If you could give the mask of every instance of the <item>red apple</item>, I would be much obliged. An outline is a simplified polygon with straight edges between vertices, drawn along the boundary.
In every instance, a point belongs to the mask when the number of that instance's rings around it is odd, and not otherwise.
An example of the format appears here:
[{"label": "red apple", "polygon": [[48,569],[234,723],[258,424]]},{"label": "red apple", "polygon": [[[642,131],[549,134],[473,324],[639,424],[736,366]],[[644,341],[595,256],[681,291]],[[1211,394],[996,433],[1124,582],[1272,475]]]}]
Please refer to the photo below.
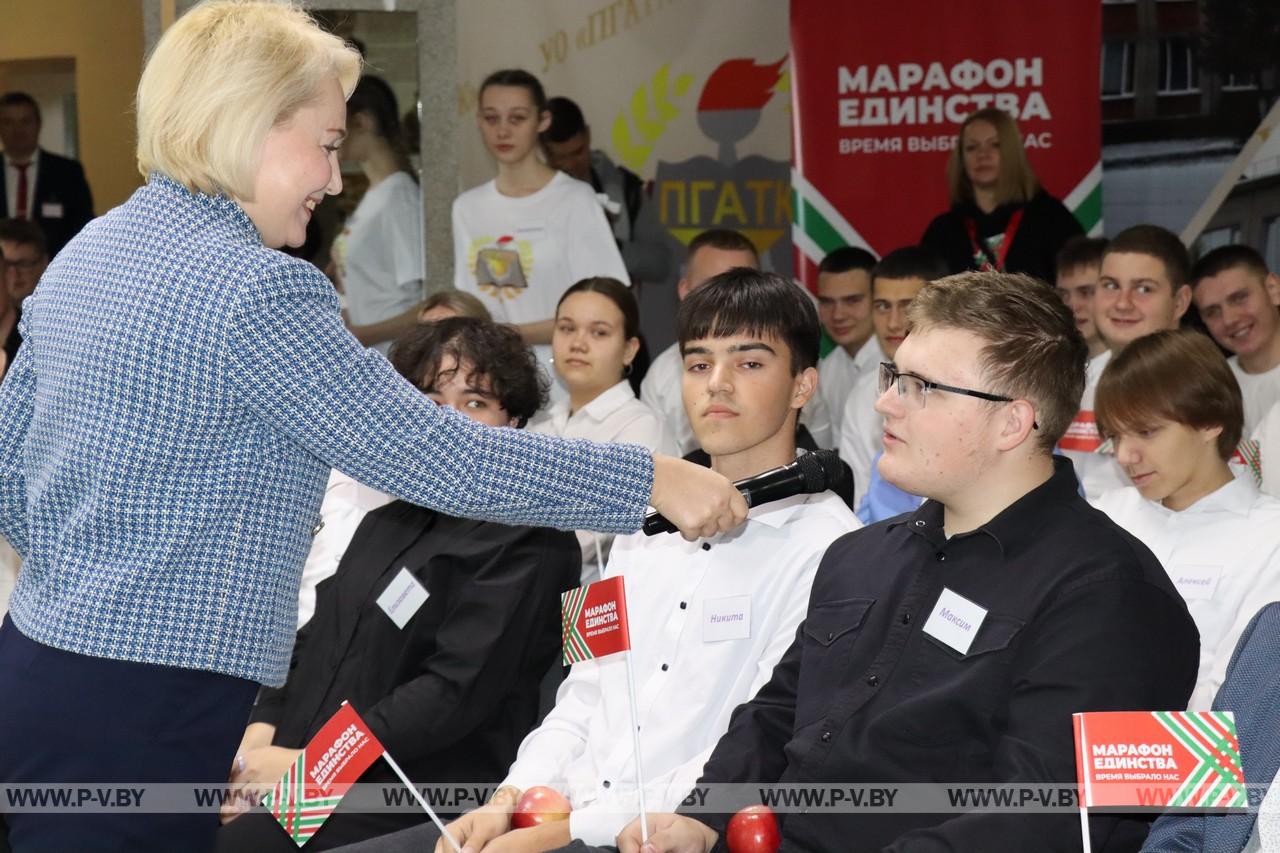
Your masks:
[{"label": "red apple", "polygon": [[735,814],[728,823],[726,834],[726,842],[730,853],[776,853],[781,843],[781,839],[776,818],[771,809],[763,805],[753,805],[742,809]]},{"label": "red apple", "polygon": [[525,791],[517,804],[511,820],[512,827],[516,829],[531,827],[554,821],[567,820],[571,809],[569,801],[556,790],[545,786],[534,786]]}]

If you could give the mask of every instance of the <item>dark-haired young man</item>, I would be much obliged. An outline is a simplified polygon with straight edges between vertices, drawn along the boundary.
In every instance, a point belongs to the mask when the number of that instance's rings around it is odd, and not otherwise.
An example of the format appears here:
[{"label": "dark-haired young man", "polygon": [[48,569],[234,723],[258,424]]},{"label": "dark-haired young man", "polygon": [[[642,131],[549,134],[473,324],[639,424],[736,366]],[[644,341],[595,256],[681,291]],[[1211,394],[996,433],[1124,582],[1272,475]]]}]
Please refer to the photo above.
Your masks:
[{"label": "dark-haired young man", "polygon": [[[733,268],[758,269],[759,263],[755,245],[741,233],[728,229],[708,229],[694,237],[689,243],[676,293],[681,301],[708,280]],[[681,353],[677,341],[654,358],[641,385],[640,398],[661,416],[681,455],[687,454],[697,447],[683,403],[681,386],[683,369]]]},{"label": "dark-haired young man", "polygon": [[1249,246],[1232,245],[1215,248],[1197,262],[1191,273],[1194,301],[1210,333],[1218,344],[1233,354],[1228,362],[1243,394],[1245,435],[1249,435],[1273,406],[1280,401],[1280,301],[1280,277],[1269,271],[1261,255]]},{"label": "dark-haired young man", "polygon": [[48,245],[42,230],[33,222],[21,219],[9,218],[0,220],[0,282],[4,292],[0,294],[0,305],[6,306],[0,312],[0,334],[8,364],[12,364],[22,340],[18,329],[23,303],[34,290],[49,261]]},{"label": "dark-haired young man", "polygon": [[[830,543],[858,525],[846,506],[830,491],[755,506],[744,526],[732,534],[690,543],[674,535],[618,537],[602,575],[626,577],[638,714],[649,806],[673,809],[687,793],[736,706],[750,698],[767,679],[796,631],[819,560]],[[697,439],[715,470],[735,480],[794,461],[797,412],[814,393],[819,340],[818,318],[808,295],[787,279],[747,269],[734,269],[712,279],[682,302],[676,322],[683,357],[682,395]],[[457,820],[451,830],[460,843],[476,851],[497,838],[491,849],[534,851],[555,849],[577,839],[590,846],[609,845],[638,811],[626,661],[617,657],[576,663],[558,692],[556,706],[523,744],[502,788],[490,804]],[[566,795],[574,808],[568,820],[510,831],[510,815],[524,788],[548,784]],[[436,833],[426,825],[352,849],[388,853],[428,850]]]},{"label": "dark-haired young man", "polygon": [[826,255],[818,266],[817,297],[819,318],[827,334],[836,345],[819,363],[819,392],[832,418],[832,446],[839,447],[845,405],[859,378],[873,373],[885,356],[873,334],[871,283],[871,272],[876,263],[876,257],[864,248],[842,247]]},{"label": "dark-haired young man", "polygon": [[1056,258],[1055,288],[1073,314],[1077,327],[1085,339],[1092,360],[1107,350],[1107,346],[1099,334],[1094,319],[1094,301],[1101,269],[1102,258],[1108,245],[1104,238],[1093,238],[1081,235],[1069,239],[1059,251]]},{"label": "dark-haired young man", "polygon": [[567,97],[553,97],[546,102],[552,123],[541,136],[549,165],[576,179],[590,184],[597,193],[606,196],[612,204],[606,212],[625,265],[632,282],[661,281],[668,269],[668,250],[658,234],[650,234],[656,224],[654,216],[647,210],[647,198],[644,183],[634,172],[614,163],[604,151],[591,148],[591,131],[579,106]]},{"label": "dark-haired young man", "polygon": [[[781,783],[847,791],[849,786],[902,783],[1075,784],[1072,712],[1183,707],[1197,675],[1197,633],[1183,602],[1151,552],[1080,498],[1070,462],[1052,457],[1053,446],[1076,410],[1088,352],[1068,310],[1049,289],[1026,276],[970,272],[927,284],[910,307],[911,330],[884,371],[877,408],[885,418],[882,475],[906,491],[930,498],[915,513],[851,533],[829,547],[815,578],[805,621],[766,685],[735,713],[698,783]],[[780,815],[784,849],[814,851],[1078,851],[1080,822],[1074,812],[935,813],[814,809]],[[703,853],[721,844],[730,813],[759,800],[758,784],[747,784],[727,805],[727,814],[650,815],[653,850]],[[1143,821],[1096,814],[1090,820],[1094,851],[1134,849],[1146,831]],[[640,850],[639,822],[630,824],[619,840],[622,853]]]},{"label": "dark-haired young man", "polygon": [[1108,350],[1090,359],[1078,412],[1061,440],[1060,450],[1071,460],[1087,497],[1092,500],[1104,492],[1128,485],[1121,469],[1097,430],[1094,412],[1094,395],[1100,376],[1111,358],[1134,340],[1157,331],[1176,329],[1191,303],[1190,262],[1187,251],[1177,236],[1157,225],[1139,225],[1126,229],[1109,242],[1103,254],[1098,284],[1094,299],[1094,323]]},{"label": "dark-haired young man", "polygon": [[[559,595],[579,581],[580,550],[572,533],[457,518],[397,500],[364,516],[335,574],[318,585],[316,614],[298,634],[287,684],[261,692],[230,775],[232,788],[272,786],[344,700],[350,702],[410,777],[425,782],[495,782],[503,777],[520,741],[536,720],[540,682],[559,652]],[[398,370],[432,399],[489,426],[522,426],[546,400],[546,387],[533,354],[512,328],[469,318],[455,318],[417,327],[398,341],[390,356]],[[326,849],[422,822],[427,816],[413,812],[369,813],[340,807],[308,843],[308,848]],[[264,808],[244,814],[224,811],[230,822],[219,831],[218,851],[297,851],[297,846]],[[362,775],[361,782],[396,782],[396,776],[381,762]]]}]

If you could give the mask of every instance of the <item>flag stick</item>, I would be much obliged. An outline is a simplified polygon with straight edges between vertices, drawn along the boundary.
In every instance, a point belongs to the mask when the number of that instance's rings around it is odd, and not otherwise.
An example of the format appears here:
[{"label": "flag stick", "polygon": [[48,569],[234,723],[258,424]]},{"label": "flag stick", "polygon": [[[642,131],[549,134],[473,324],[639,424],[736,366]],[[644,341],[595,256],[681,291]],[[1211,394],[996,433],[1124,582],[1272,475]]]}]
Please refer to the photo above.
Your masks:
[{"label": "flag stick", "polygon": [[448,831],[436,813],[420,794],[416,788],[390,754],[384,750],[383,757],[408,789],[420,806],[424,809],[441,833],[442,837],[446,839],[456,853],[461,853],[461,849],[457,841]]},{"label": "flag stick", "polygon": [[1089,831],[1087,807],[1082,804],[1079,809],[1081,825],[1083,853],[1091,853],[1091,843]]},{"label": "flag stick", "polygon": [[641,748],[637,701],[632,656],[632,652],[629,648],[625,653],[630,703],[634,752],[639,801],[639,814],[643,844],[648,843],[647,813],[641,755]]}]

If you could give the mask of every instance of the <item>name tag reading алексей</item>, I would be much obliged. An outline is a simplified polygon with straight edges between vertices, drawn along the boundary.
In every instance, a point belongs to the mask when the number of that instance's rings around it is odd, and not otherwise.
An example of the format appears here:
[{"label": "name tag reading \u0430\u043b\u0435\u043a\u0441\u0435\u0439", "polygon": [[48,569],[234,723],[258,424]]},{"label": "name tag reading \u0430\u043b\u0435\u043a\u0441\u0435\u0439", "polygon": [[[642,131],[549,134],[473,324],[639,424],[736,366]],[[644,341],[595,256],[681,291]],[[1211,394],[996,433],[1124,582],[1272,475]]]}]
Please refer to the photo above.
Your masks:
[{"label": "name tag reading \u0430\u043b\u0435\u043a\u0441\u0435\u0439", "polygon": [[923,631],[961,654],[967,654],[970,647],[987,613],[986,609],[948,589],[944,588],[933,611],[923,627]]}]

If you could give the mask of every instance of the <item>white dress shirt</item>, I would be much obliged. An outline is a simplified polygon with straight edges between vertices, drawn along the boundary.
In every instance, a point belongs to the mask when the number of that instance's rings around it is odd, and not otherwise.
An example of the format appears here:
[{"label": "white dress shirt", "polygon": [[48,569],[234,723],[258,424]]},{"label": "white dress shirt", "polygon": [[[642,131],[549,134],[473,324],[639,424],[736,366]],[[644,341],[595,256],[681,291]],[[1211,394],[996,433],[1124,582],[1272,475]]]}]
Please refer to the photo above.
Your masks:
[{"label": "white dress shirt", "polygon": [[[661,419],[651,407],[635,397],[630,383],[624,379],[602,393],[577,412],[570,413],[570,404],[567,399],[554,402],[531,421],[528,427],[529,431],[553,434],[561,437],[586,439],[606,443],[632,443],[642,445],[658,453],[674,455],[676,448]],[[598,579],[601,556],[606,560],[613,535],[586,531],[575,531],[582,550],[582,582],[586,584]]]},{"label": "white dress shirt", "polygon": [[16,582],[18,573],[21,566],[21,558],[4,537],[0,537],[0,620],[2,620],[8,608],[8,601]]},{"label": "white dress shirt", "polygon": [[862,345],[853,357],[842,347],[837,346],[819,362],[819,391],[832,418],[832,447],[840,448],[842,438],[842,430],[847,403],[861,377],[869,373],[878,375],[879,362],[888,360],[877,338],[873,336]]},{"label": "white dress shirt", "polygon": [[1188,706],[1191,710],[1207,710],[1222,683],[1234,649],[1243,630],[1262,605],[1280,598],[1280,500],[1260,493],[1252,483],[1238,477],[1180,512],[1143,498],[1136,488],[1128,487],[1106,493],[1093,503],[1122,527],[1142,541],[1160,561],[1184,599],[1200,633],[1201,656],[1196,685]]},{"label": "white dress shirt", "polygon": [[321,508],[321,520],[313,537],[312,545],[303,569],[299,598],[298,628],[301,629],[314,614],[316,603],[316,587],[320,582],[334,574],[356,530],[367,513],[391,502],[395,498],[362,484],[335,469],[330,474]]},{"label": "white dress shirt", "polygon": [[641,384],[640,399],[660,416],[681,457],[698,447],[684,408],[682,394],[683,362],[678,342],[671,345],[653,359]]},{"label": "white dress shirt", "polygon": [[[735,708],[765,684],[804,616],[814,572],[830,542],[861,525],[845,505],[831,491],[764,504],[751,509],[747,523],[731,533],[691,543],[674,534],[619,536],[603,575],[625,577],[647,805],[652,812],[672,812],[691,789]],[[561,790],[571,801],[570,832],[588,845],[612,844],[617,833],[637,815],[632,729],[625,655],[576,663],[558,692],[556,705],[540,726],[525,739],[504,783],[522,789],[542,784]],[[745,620],[712,624],[711,615],[746,612]],[[716,639],[714,633],[725,624],[740,625],[739,636]]]},{"label": "white dress shirt", "polygon": [[870,483],[871,466],[876,454],[883,449],[883,417],[873,408],[879,395],[879,375],[877,370],[867,372],[859,377],[845,404],[843,412],[839,454],[852,471],[854,480],[854,507],[860,507]]}]

